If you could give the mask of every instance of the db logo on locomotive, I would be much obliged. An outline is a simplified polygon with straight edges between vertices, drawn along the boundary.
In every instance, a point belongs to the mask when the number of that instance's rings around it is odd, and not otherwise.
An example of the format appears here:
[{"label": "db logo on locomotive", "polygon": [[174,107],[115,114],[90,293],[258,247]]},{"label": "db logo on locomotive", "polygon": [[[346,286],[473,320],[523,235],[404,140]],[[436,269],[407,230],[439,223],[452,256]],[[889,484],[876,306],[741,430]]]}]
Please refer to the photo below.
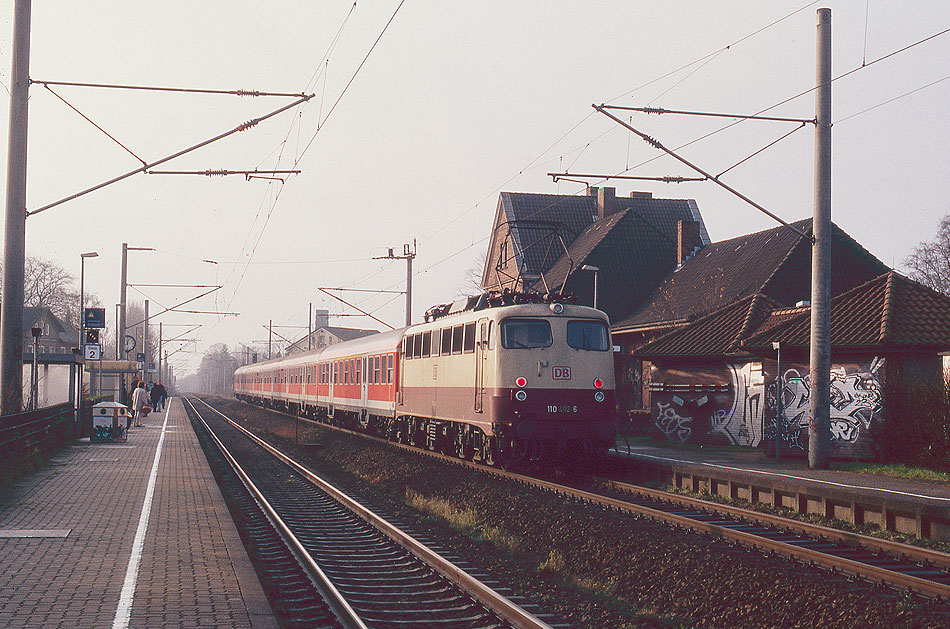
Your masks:
[{"label": "db logo on locomotive", "polygon": [[553,366],[552,369],[552,376],[553,380],[571,380],[571,368],[568,366]]}]

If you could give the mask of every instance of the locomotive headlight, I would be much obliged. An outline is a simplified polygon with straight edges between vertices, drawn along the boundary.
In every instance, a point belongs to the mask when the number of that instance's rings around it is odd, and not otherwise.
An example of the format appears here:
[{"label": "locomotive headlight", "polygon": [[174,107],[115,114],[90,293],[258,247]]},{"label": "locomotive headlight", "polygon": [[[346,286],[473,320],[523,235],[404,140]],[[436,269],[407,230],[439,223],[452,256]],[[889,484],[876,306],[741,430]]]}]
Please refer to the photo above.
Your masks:
[{"label": "locomotive headlight", "polygon": [[527,383],[527,382],[526,378],[522,377],[518,377],[516,380],[516,384],[518,388],[522,388],[526,387]]},{"label": "locomotive headlight", "polygon": [[554,314],[561,314],[563,311],[563,305],[560,303],[551,303],[550,308]]},{"label": "locomotive headlight", "polygon": [[605,395],[603,391],[596,391],[594,394],[594,400],[599,403],[604,401],[605,397]]},{"label": "locomotive headlight", "polygon": [[521,390],[520,390],[515,393],[515,398],[517,401],[522,402],[526,400],[527,395],[525,391]]},{"label": "locomotive headlight", "polygon": [[598,389],[602,388],[604,383],[602,379],[598,378],[593,381],[593,386]]}]

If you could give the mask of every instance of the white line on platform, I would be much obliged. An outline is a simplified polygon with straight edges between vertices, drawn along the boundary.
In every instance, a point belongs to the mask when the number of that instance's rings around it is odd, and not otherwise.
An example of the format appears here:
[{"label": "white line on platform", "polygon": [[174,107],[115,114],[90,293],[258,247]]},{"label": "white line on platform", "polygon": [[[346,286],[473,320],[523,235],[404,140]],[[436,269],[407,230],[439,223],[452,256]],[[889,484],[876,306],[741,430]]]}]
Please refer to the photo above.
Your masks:
[{"label": "white line on platform", "polygon": [[141,560],[156,483],[163,444],[166,433],[168,413],[166,413],[151,470],[140,516],[132,547],[130,558],[113,623],[113,629],[128,629],[138,572]]},{"label": "white line on platform", "polygon": [[788,474],[751,469],[704,462],[699,462],[687,460],[656,456],[638,452],[634,456],[679,463],[690,464],[695,464],[735,471],[745,472],[771,476],[775,476],[806,481],[851,489],[859,489],[913,497],[946,502],[950,502],[950,498],[923,494],[858,485],[854,485]]}]

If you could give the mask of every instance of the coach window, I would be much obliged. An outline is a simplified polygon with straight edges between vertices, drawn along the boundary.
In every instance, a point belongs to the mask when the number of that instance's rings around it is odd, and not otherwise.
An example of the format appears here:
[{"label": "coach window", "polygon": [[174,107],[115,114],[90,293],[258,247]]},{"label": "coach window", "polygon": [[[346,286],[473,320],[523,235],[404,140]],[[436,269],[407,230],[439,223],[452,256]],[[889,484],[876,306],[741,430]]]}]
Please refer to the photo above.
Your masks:
[{"label": "coach window", "polygon": [[472,353],[475,349],[475,338],[476,324],[473,322],[464,325],[464,353]]},{"label": "coach window", "polygon": [[394,358],[392,354],[388,355],[387,380],[387,384],[393,384],[393,372]]},{"label": "coach window", "polygon": [[510,349],[524,349],[548,347],[553,343],[549,321],[542,319],[509,319],[501,323],[502,347]]},{"label": "coach window", "polygon": [[443,356],[451,354],[452,342],[452,330],[450,327],[442,329],[441,334],[441,353]]},{"label": "coach window", "polygon": [[462,325],[452,327],[452,354],[461,354],[463,349],[464,329]]},{"label": "coach window", "polygon": [[422,357],[425,358],[430,357],[431,353],[431,332],[427,331],[422,334]]},{"label": "coach window", "polygon": [[362,384],[363,364],[362,358],[356,358],[356,384]]}]

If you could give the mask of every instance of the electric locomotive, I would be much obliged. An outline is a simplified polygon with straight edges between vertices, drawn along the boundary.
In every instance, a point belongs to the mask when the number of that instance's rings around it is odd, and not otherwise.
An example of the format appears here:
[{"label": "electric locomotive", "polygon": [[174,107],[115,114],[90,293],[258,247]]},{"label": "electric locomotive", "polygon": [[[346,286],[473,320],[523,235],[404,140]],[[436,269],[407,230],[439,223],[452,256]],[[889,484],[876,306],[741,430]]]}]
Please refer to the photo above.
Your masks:
[{"label": "electric locomotive", "polygon": [[515,464],[528,461],[560,461],[567,456],[598,459],[613,443],[617,426],[612,348],[606,314],[593,308],[528,296],[489,297],[484,295],[429,309],[424,323],[330,346],[321,350],[242,367],[235,372],[235,394],[239,399],[310,416],[317,420],[361,430],[412,445],[490,464]]}]

